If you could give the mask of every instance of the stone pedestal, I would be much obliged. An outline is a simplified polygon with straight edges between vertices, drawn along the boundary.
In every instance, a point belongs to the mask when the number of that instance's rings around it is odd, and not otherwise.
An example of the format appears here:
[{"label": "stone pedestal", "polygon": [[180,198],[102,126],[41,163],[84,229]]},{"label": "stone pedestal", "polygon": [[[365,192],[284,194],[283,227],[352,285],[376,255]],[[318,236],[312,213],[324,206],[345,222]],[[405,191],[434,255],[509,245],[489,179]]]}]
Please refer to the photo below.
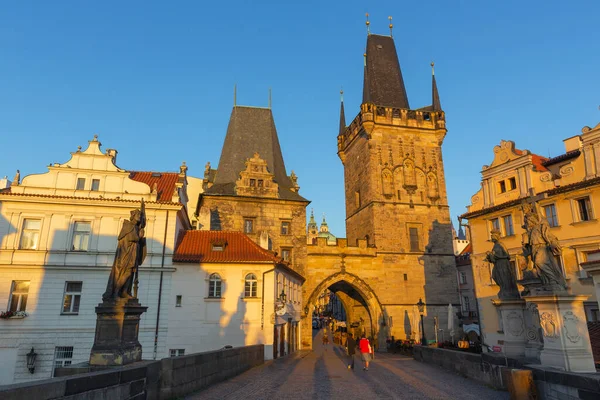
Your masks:
[{"label": "stone pedestal", "polygon": [[524,358],[527,341],[526,337],[524,313],[525,301],[520,299],[511,299],[509,300],[492,300],[493,304],[500,309],[504,335],[504,340],[503,351],[507,357],[516,358]]},{"label": "stone pedestal", "polygon": [[142,352],[142,347],[138,340],[140,316],[148,308],[140,305],[136,298],[132,299],[114,302],[104,302],[99,304],[96,308],[97,320],[94,344],[91,351],[90,358],[90,365],[95,366],[120,366],[132,363],[141,360]]},{"label": "stone pedestal", "polygon": [[540,324],[544,341],[544,346],[541,352],[540,361],[543,366],[549,366],[572,372],[596,372],[594,364],[583,304],[589,296],[579,296],[564,294],[550,294],[546,295],[528,296],[524,297],[527,302],[535,303],[539,312]]}]

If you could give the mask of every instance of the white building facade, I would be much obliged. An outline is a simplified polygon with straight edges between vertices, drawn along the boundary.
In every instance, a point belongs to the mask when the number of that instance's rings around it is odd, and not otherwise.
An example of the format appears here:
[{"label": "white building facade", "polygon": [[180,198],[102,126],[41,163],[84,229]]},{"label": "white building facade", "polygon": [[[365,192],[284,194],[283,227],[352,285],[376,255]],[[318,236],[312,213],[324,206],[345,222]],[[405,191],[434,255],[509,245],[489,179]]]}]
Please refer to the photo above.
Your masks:
[{"label": "white building facade", "polygon": [[181,355],[232,346],[236,347],[254,344],[265,344],[265,359],[278,358],[300,349],[300,321],[303,277],[291,269],[280,257],[254,243],[248,236],[241,232],[191,230],[185,233],[175,250],[174,263],[177,271],[173,276],[171,293],[176,302],[171,303],[168,313],[170,327],[167,342],[170,354]]},{"label": "white building facade", "polygon": [[[100,143],[95,136],[86,149],[73,152],[68,163],[49,165],[47,173],[30,175],[20,181],[17,175],[8,188],[0,191],[0,313],[0,385],[52,377],[54,367],[88,361],[93,342],[96,322],[95,307],[100,303],[114,258],[118,234],[124,220],[129,218],[131,210],[139,208],[141,199],[146,203],[147,224],[145,231],[147,242],[147,256],[139,271],[139,301],[149,309],[142,315],[139,334],[144,359],[159,359],[169,355],[166,347],[171,281],[174,270],[172,259],[178,232],[190,227],[185,206],[187,202],[185,165],[176,173],[132,172],[116,167],[116,150],[101,151]],[[26,366],[26,354],[32,350],[37,354],[35,369],[32,374]]]}]

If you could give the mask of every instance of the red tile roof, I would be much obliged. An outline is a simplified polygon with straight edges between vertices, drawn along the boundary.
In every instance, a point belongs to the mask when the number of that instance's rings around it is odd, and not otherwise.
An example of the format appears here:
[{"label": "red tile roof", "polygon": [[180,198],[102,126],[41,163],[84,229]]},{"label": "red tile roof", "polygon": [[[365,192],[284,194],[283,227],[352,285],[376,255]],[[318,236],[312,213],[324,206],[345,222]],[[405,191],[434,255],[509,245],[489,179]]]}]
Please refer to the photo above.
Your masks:
[{"label": "red tile roof", "polygon": [[547,171],[547,169],[544,165],[544,164],[548,159],[545,157],[540,156],[536,154],[531,154],[532,158],[532,163],[536,171]]},{"label": "red tile roof", "polygon": [[473,248],[471,243],[470,243],[461,251],[460,255],[468,254],[472,253]]},{"label": "red tile roof", "polygon": [[157,202],[171,202],[173,194],[176,188],[176,184],[179,178],[179,174],[171,172],[161,172],[139,171],[130,171],[129,178],[146,184],[152,189],[156,182],[157,188]]},{"label": "red tile roof", "polygon": [[[181,235],[173,257],[173,261],[178,262],[224,263],[239,263],[250,262],[265,263],[269,262],[274,263],[279,263],[283,262],[281,258],[276,257],[274,253],[264,249],[251,240],[248,236],[241,232],[215,231],[190,230],[182,233]],[[213,251],[213,244],[224,244],[223,251]]]}]

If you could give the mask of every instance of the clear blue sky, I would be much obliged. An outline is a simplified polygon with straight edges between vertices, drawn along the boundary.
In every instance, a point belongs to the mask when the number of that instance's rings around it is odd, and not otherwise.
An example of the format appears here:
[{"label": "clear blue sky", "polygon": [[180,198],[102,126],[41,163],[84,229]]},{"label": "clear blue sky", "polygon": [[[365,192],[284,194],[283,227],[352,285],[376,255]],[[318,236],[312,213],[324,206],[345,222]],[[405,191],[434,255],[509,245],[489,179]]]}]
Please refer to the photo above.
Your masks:
[{"label": "clear blue sky", "polygon": [[364,13],[370,12],[372,33],[388,34],[387,15],[393,15],[394,35],[411,105],[414,109],[431,103],[430,62],[434,59],[442,106],[446,112],[448,132],[443,148],[451,214],[461,214],[480,185],[480,167],[492,161],[492,149],[501,139],[514,140],[518,146],[546,156],[564,152],[562,140],[600,122],[600,38],[598,24],[600,1],[435,1],[425,2],[383,1],[278,1],[185,1],[169,2],[137,1],[24,1],[4,3],[0,12],[0,175],[13,176],[17,168],[25,174],[45,172],[49,162],[67,162],[70,153],[98,133],[104,148],[119,149],[118,164],[122,169],[176,171],[183,160],[189,164],[189,175],[202,176],[206,161],[217,166],[233,100],[233,85],[238,84],[238,104],[267,106],[269,86],[273,91],[273,110],[288,172],[296,171],[302,191],[319,217],[325,211],[333,234],[345,236],[342,165],[336,154],[340,87],[344,87],[348,122],[357,114],[362,92],[363,53],[366,39]]}]

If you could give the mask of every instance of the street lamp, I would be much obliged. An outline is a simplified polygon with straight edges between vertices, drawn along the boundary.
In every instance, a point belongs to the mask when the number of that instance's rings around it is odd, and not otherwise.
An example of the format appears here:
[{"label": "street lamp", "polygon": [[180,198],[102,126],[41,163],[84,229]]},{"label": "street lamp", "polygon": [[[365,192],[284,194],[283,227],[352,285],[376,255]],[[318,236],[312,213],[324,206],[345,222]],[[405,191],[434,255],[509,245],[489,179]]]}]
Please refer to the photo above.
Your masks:
[{"label": "street lamp", "polygon": [[286,299],[287,297],[283,289],[282,290],[282,291],[279,297],[280,301],[285,304],[286,303]]},{"label": "street lamp", "polygon": [[35,370],[35,360],[36,362],[37,353],[34,352],[33,346],[30,352],[26,354],[27,363],[27,367],[30,373],[33,374]]},{"label": "street lamp", "polygon": [[426,340],[424,328],[424,313],[425,303],[423,302],[421,298],[420,298],[418,303],[417,304],[421,319],[421,331],[422,335],[421,340],[422,345],[426,345]]}]

